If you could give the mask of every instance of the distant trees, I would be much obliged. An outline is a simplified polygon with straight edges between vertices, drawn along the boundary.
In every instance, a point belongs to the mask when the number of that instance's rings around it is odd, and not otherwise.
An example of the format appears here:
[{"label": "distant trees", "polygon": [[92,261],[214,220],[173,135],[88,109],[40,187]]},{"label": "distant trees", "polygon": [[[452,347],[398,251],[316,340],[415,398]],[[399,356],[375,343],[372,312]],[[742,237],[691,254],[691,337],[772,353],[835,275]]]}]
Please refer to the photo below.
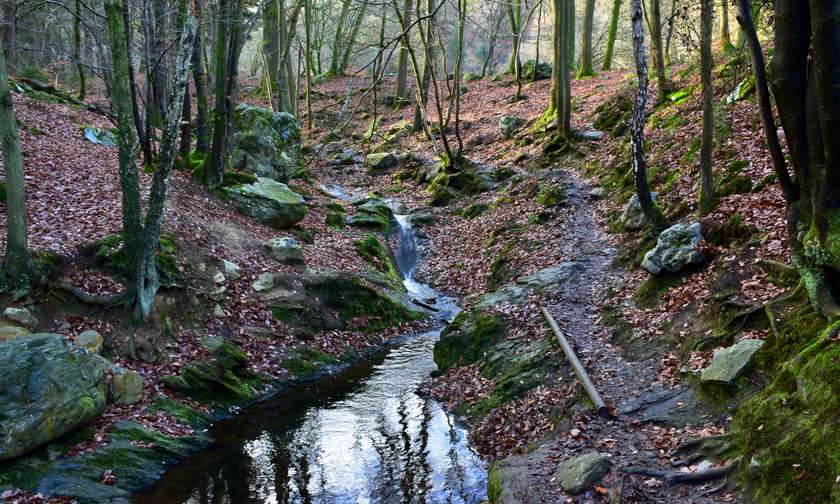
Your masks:
[{"label": "distant trees", "polygon": [[614,51],[618,30],[619,19],[622,0],[613,0],[608,31],[605,54],[602,67],[602,70],[607,71],[611,70],[614,56]]},{"label": "distant trees", "polygon": [[595,0],[586,0],[582,37],[582,42],[580,64],[578,70],[577,77],[579,78],[591,76],[595,74],[593,67],[593,34],[594,22]]},{"label": "distant trees", "polygon": [[6,74],[5,50],[0,47],[0,143],[2,143],[3,164],[6,186],[6,199],[5,206],[7,234],[5,255],[3,267],[8,281],[15,288],[24,287],[29,281],[29,254],[27,242],[27,217],[25,201],[25,185],[20,143],[12,98]]}]

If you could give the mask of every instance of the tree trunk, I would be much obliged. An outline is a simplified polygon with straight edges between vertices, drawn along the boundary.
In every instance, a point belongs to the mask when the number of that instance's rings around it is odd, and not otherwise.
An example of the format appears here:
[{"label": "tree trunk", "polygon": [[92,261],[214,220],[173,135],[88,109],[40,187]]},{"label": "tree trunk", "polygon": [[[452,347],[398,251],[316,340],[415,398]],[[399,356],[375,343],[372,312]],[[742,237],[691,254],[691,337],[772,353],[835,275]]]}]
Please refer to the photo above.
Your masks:
[{"label": "tree trunk", "polygon": [[349,12],[351,0],[342,0],[340,15],[337,21],[334,41],[332,46],[331,63],[329,74],[333,76],[341,74],[339,70],[342,55],[343,29],[345,23]]},{"label": "tree trunk", "polygon": [[700,188],[698,205],[701,213],[708,213],[714,208],[714,187],[712,166],[713,134],[714,119],[713,110],[714,91],[712,85],[712,27],[714,14],[713,9],[713,0],[701,0],[701,40],[700,44],[701,58],[702,101],[703,107],[703,123],[700,156]]},{"label": "tree trunk", "polygon": [[[203,32],[201,24],[199,22],[194,40],[192,59],[193,78],[196,98],[196,151],[203,156],[208,155],[209,144],[207,118],[208,110],[207,84],[202,55],[204,51],[203,46]],[[194,0],[195,8],[200,11],[201,7],[200,0]]]},{"label": "tree trunk", "polygon": [[365,16],[368,5],[367,2],[363,2],[356,17],[347,43],[345,49],[341,62],[340,70],[339,74],[344,74],[349,65],[350,57],[355,46],[360,28]]},{"label": "tree trunk", "polygon": [[9,0],[3,3],[3,47],[5,51],[5,61],[9,69],[15,70],[17,63],[17,56],[15,44],[16,22],[16,13],[18,2]]},{"label": "tree trunk", "polygon": [[650,0],[648,13],[650,20],[651,42],[651,54],[656,72],[657,80],[658,102],[663,103],[667,98],[669,91],[669,86],[665,70],[664,53],[663,48],[660,0]]},{"label": "tree trunk", "polygon": [[620,9],[622,0],[613,0],[608,36],[605,56],[603,61],[602,70],[607,71],[611,70],[614,53],[614,48],[617,35],[618,24],[620,15]]},{"label": "tree trunk", "polygon": [[304,9],[305,55],[306,88],[305,93],[306,97],[307,125],[310,132],[313,128],[312,106],[311,99],[311,77],[312,73],[311,64],[311,8],[312,0],[304,0]]},{"label": "tree trunk", "polygon": [[29,255],[27,243],[27,216],[25,200],[25,185],[21,151],[12,97],[7,79],[4,50],[0,50],[0,139],[2,143],[3,163],[7,193],[5,205],[7,228],[5,257],[3,266],[8,280],[14,287],[23,287],[29,283]]},{"label": "tree trunk", "polygon": [[592,51],[593,53],[592,43],[594,19],[595,0],[586,0],[585,9],[585,13],[582,36],[581,59],[577,77],[581,78],[595,75],[592,60]]},{"label": "tree trunk", "polygon": [[[420,88],[416,93],[419,98],[416,102],[415,106],[412,131],[417,132],[425,129],[425,107],[428,102],[429,88],[432,74],[431,69],[434,59],[433,47],[428,47],[424,54],[424,66]],[[431,40],[434,35],[434,18],[429,18],[426,22],[426,31],[425,40]],[[432,15],[434,8],[434,0],[428,0],[427,5],[427,15]],[[418,0],[418,19],[419,17],[419,2],[422,0]]]},{"label": "tree trunk", "polygon": [[575,0],[569,0],[566,2],[567,10],[567,15],[564,30],[568,37],[567,46],[568,53],[567,60],[567,69],[574,70],[575,54],[576,20],[576,13]]},{"label": "tree trunk", "polygon": [[733,48],[730,35],[729,18],[729,0],[721,0],[721,11],[720,34],[720,38],[721,48],[724,50],[729,50]]},{"label": "tree trunk", "polygon": [[265,69],[264,70],[264,77],[268,96],[273,110],[278,111],[282,110],[278,102],[279,43],[279,25],[280,23],[278,2],[286,0],[268,0],[265,4],[263,12],[262,45],[262,50]]},{"label": "tree trunk", "polygon": [[522,63],[518,59],[518,55],[516,52],[516,48],[518,45],[521,29],[521,16],[522,0],[511,0],[508,5],[509,11],[509,22],[512,40],[512,48],[509,60],[507,73],[513,75],[515,74],[517,66]]},{"label": "tree trunk", "polygon": [[[125,44],[128,49],[128,59],[127,63],[129,76],[130,93],[131,93],[130,99],[132,104],[132,115],[137,136],[142,149],[144,163],[151,163],[153,159],[151,143],[151,139],[144,134],[143,122],[140,113],[140,106],[138,102],[138,90],[130,51],[131,45],[131,30],[124,30],[125,36]],[[123,5],[123,26],[131,26],[130,22],[128,5]]]},{"label": "tree trunk", "polygon": [[[454,161],[460,165],[463,148],[463,142],[460,130],[460,115],[461,93],[461,70],[463,55],[464,33],[464,28],[466,20],[467,4],[467,0],[458,0],[458,13],[457,44],[456,57],[454,73],[455,113],[455,133],[458,146]],[[517,75],[521,75],[521,69],[518,69]]]},{"label": "tree trunk", "polygon": [[[408,49],[406,45],[410,43],[410,27],[409,32],[404,35],[401,40],[398,59],[397,84],[396,89],[396,100],[401,103],[408,98],[407,89],[408,63]],[[404,24],[409,27],[411,26],[412,0],[405,0],[403,12]]]},{"label": "tree trunk", "polygon": [[225,170],[224,150],[226,138],[227,119],[226,108],[228,101],[226,96],[227,84],[227,62],[229,58],[228,49],[231,36],[230,18],[234,7],[230,4],[233,0],[220,0],[215,32],[214,63],[215,103],[213,113],[213,134],[209,167],[206,174],[206,182],[211,188],[221,186]]},{"label": "tree trunk", "polygon": [[553,33],[554,60],[552,67],[552,78],[551,101],[546,117],[556,115],[557,123],[557,135],[564,140],[571,137],[570,107],[570,86],[568,56],[569,56],[568,45],[570,41],[569,32],[570,21],[569,17],[571,0],[553,0],[553,25],[552,29]]},{"label": "tree trunk", "polygon": [[75,0],[75,15],[73,23],[74,47],[74,51],[73,56],[76,62],[79,82],[78,93],[78,100],[83,101],[86,96],[86,78],[84,66],[81,61],[81,31],[80,27],[81,11],[81,0]]},{"label": "tree trunk", "polygon": [[647,103],[648,91],[648,74],[646,58],[646,50],[644,42],[644,30],[641,0],[631,0],[631,14],[634,50],[635,61],[638,81],[638,85],[631,122],[631,138],[632,164],[636,194],[643,212],[649,222],[654,233],[658,233],[664,226],[664,219],[652,199],[647,181],[644,136],[645,111]]}]

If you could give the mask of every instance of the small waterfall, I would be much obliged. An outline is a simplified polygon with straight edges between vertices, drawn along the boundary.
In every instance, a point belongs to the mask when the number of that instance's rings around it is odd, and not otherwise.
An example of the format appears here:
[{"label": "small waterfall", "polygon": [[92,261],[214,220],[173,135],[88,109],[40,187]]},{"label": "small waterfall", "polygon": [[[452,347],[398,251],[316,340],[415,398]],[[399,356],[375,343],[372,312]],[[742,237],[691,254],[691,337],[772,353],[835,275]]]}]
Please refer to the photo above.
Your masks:
[{"label": "small waterfall", "polygon": [[399,226],[398,231],[398,236],[397,249],[395,253],[396,262],[404,280],[411,280],[415,272],[418,260],[417,246],[414,232],[408,215],[395,215],[395,219]]}]

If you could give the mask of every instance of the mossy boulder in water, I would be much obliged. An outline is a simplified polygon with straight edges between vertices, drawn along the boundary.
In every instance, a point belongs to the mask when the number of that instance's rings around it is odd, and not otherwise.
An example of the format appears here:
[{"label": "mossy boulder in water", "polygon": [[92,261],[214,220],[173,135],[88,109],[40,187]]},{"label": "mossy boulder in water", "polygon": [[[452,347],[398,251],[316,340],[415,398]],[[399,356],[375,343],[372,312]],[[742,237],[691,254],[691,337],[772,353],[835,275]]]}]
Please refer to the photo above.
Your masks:
[{"label": "mossy boulder in water", "polygon": [[304,331],[345,329],[353,324],[369,332],[380,330],[403,322],[421,317],[423,314],[413,309],[402,294],[388,289],[390,283],[378,275],[369,277],[345,271],[331,270],[322,270],[296,274],[278,274],[274,276],[272,287],[261,294],[261,298],[278,320]]},{"label": "mossy boulder in water", "polygon": [[71,349],[62,336],[53,334],[34,334],[0,342],[0,424],[2,431],[0,438],[0,460],[11,459],[52,440],[91,421],[103,411],[106,403],[106,361],[100,357],[80,350]]},{"label": "mossy boulder in water", "polygon": [[383,200],[376,198],[360,201],[356,206],[356,212],[347,220],[347,224],[351,226],[376,230],[386,234],[389,229],[393,216],[393,212]]},{"label": "mossy boulder in water", "polygon": [[273,112],[268,109],[242,104],[236,107],[234,118],[234,132],[230,160],[231,167],[235,170],[284,182],[288,181],[296,166],[298,145],[300,141],[300,127],[297,121],[292,115],[282,112]]},{"label": "mossy boulder in water", "polygon": [[307,212],[307,208],[304,198],[284,184],[267,178],[258,178],[256,183],[236,185],[222,188],[224,195],[234,202],[238,211],[262,223],[278,229],[289,228],[304,218]]},{"label": "mossy boulder in water", "polygon": [[211,355],[205,360],[193,361],[184,366],[178,375],[167,375],[162,378],[163,383],[170,389],[204,402],[215,403],[246,402],[256,397],[255,387],[261,383],[260,377],[248,369],[248,355],[231,342],[221,337],[207,337],[200,343]]}]

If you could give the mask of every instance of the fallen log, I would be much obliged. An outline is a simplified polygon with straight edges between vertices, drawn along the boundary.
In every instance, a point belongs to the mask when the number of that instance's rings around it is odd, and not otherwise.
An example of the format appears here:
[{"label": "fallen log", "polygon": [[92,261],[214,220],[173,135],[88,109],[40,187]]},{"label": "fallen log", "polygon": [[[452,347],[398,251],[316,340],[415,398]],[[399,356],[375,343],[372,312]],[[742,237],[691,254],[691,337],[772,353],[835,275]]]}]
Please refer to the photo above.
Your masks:
[{"label": "fallen log", "polygon": [[598,413],[604,415],[609,415],[609,409],[604,401],[591,381],[585,368],[576,355],[570,344],[547,309],[543,307],[542,312],[548,323],[554,333],[557,340],[564,352],[574,371]]}]

